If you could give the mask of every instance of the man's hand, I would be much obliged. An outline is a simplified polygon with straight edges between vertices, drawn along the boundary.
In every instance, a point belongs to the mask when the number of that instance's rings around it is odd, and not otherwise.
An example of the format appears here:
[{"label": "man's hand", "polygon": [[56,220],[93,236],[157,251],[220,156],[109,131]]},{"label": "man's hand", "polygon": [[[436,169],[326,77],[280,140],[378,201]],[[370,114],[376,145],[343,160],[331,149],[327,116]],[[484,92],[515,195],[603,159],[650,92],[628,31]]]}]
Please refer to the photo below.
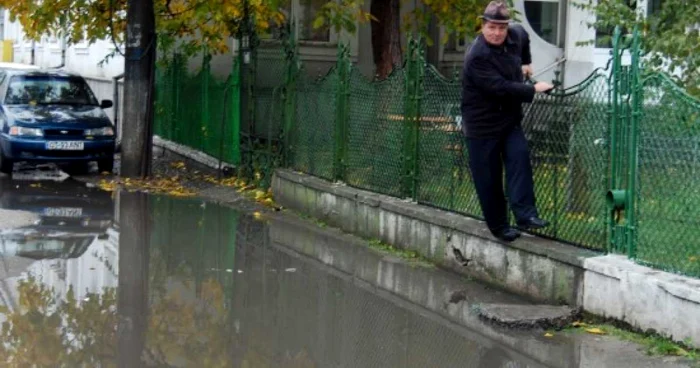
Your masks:
[{"label": "man's hand", "polygon": [[531,65],[529,64],[527,65],[522,65],[522,71],[523,75],[526,80],[533,75],[533,70]]},{"label": "man's hand", "polygon": [[538,82],[534,85],[535,89],[535,91],[541,93],[546,92],[554,88],[554,85],[553,85],[549,83],[540,81],[541,82]]}]

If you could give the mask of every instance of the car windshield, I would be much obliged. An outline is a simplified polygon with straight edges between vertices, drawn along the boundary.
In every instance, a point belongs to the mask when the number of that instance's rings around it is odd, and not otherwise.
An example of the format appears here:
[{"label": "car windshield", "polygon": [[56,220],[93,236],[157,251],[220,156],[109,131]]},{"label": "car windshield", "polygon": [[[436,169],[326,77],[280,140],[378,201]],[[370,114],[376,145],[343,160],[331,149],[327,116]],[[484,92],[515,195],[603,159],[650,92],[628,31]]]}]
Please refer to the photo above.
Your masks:
[{"label": "car windshield", "polygon": [[89,88],[82,78],[57,76],[35,75],[24,75],[22,76],[14,76],[11,78],[5,99],[5,104],[10,105],[37,104],[57,104],[80,105],[98,105],[97,101]]}]

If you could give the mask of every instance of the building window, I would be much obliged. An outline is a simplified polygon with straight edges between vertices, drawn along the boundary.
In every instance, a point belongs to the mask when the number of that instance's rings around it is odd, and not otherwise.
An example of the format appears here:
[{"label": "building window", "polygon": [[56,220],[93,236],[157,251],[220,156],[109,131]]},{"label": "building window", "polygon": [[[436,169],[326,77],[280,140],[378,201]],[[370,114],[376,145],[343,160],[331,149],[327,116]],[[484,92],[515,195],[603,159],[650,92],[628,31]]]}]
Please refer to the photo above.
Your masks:
[{"label": "building window", "polygon": [[664,0],[648,0],[647,16],[659,13],[661,11],[663,4]]},{"label": "building window", "polygon": [[298,0],[298,5],[297,19],[299,19],[299,40],[305,41],[326,42],[330,42],[331,40],[330,27],[326,26],[319,28],[314,28],[313,24],[317,14],[328,1],[312,0]]},{"label": "building window", "polygon": [[[326,43],[334,42],[337,36],[327,25],[320,28],[314,28],[313,24],[318,14],[327,1],[311,0],[281,0],[279,6],[287,22],[295,21],[295,33],[298,40],[303,41]],[[261,39],[276,40],[280,38],[286,25],[272,25],[265,34],[260,34]]]},{"label": "building window", "polygon": [[551,44],[555,45],[559,45],[559,4],[558,0],[553,1],[549,0],[526,0],[524,4],[527,21],[536,34],[544,40]]},{"label": "building window", "polygon": [[444,50],[448,52],[465,52],[468,42],[466,37],[461,37],[461,38],[454,34],[449,36],[447,43],[444,45]]},{"label": "building window", "polygon": [[[271,24],[267,31],[264,33],[259,34],[259,37],[264,40],[277,40],[281,39],[288,24]],[[290,22],[292,15],[292,0],[282,0],[278,2],[279,10],[283,15],[285,22]]]}]

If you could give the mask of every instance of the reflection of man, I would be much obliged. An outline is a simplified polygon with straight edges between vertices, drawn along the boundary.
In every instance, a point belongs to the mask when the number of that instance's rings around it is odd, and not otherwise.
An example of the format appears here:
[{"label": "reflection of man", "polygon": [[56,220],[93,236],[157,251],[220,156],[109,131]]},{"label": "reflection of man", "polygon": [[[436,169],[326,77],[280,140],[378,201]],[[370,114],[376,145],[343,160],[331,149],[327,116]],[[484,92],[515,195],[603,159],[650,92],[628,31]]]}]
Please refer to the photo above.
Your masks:
[{"label": "reflection of man", "polygon": [[519,228],[524,229],[536,229],[548,226],[548,222],[539,218],[535,203],[532,173],[527,142],[521,127],[522,113],[521,103],[532,102],[536,92],[542,93],[554,88],[550,83],[542,82],[531,85],[523,83],[523,74],[532,75],[529,36],[520,26],[509,27],[509,10],[504,3],[493,1],[486,8],[483,17],[482,34],[476,38],[465,58],[463,77],[462,111],[463,121],[462,129],[467,139],[472,174],[484,217],[492,234],[503,241],[512,241],[520,236],[520,231],[509,226],[507,218],[507,205],[503,191],[503,165],[505,169],[508,197]]}]

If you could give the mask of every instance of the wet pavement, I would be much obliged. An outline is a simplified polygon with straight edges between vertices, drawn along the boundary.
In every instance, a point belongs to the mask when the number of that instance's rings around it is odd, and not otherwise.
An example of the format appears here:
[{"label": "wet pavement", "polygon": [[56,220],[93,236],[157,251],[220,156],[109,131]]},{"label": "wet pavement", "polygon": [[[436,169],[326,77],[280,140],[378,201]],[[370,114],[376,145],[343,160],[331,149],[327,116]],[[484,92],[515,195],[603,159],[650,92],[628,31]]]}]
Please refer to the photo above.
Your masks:
[{"label": "wet pavement", "polygon": [[543,331],[509,330],[479,319],[479,305],[529,305],[529,301],[495,290],[423,264],[410,262],[366,248],[361,240],[285,214],[260,214],[216,205],[196,199],[178,199],[134,193],[106,193],[74,180],[56,181],[11,180],[3,175],[0,179],[0,222],[7,224],[0,227],[0,335],[0,359],[9,366],[72,367],[78,366],[269,367],[628,367],[686,366],[676,359],[647,357],[637,346],[605,336],[557,333],[546,338]]}]

